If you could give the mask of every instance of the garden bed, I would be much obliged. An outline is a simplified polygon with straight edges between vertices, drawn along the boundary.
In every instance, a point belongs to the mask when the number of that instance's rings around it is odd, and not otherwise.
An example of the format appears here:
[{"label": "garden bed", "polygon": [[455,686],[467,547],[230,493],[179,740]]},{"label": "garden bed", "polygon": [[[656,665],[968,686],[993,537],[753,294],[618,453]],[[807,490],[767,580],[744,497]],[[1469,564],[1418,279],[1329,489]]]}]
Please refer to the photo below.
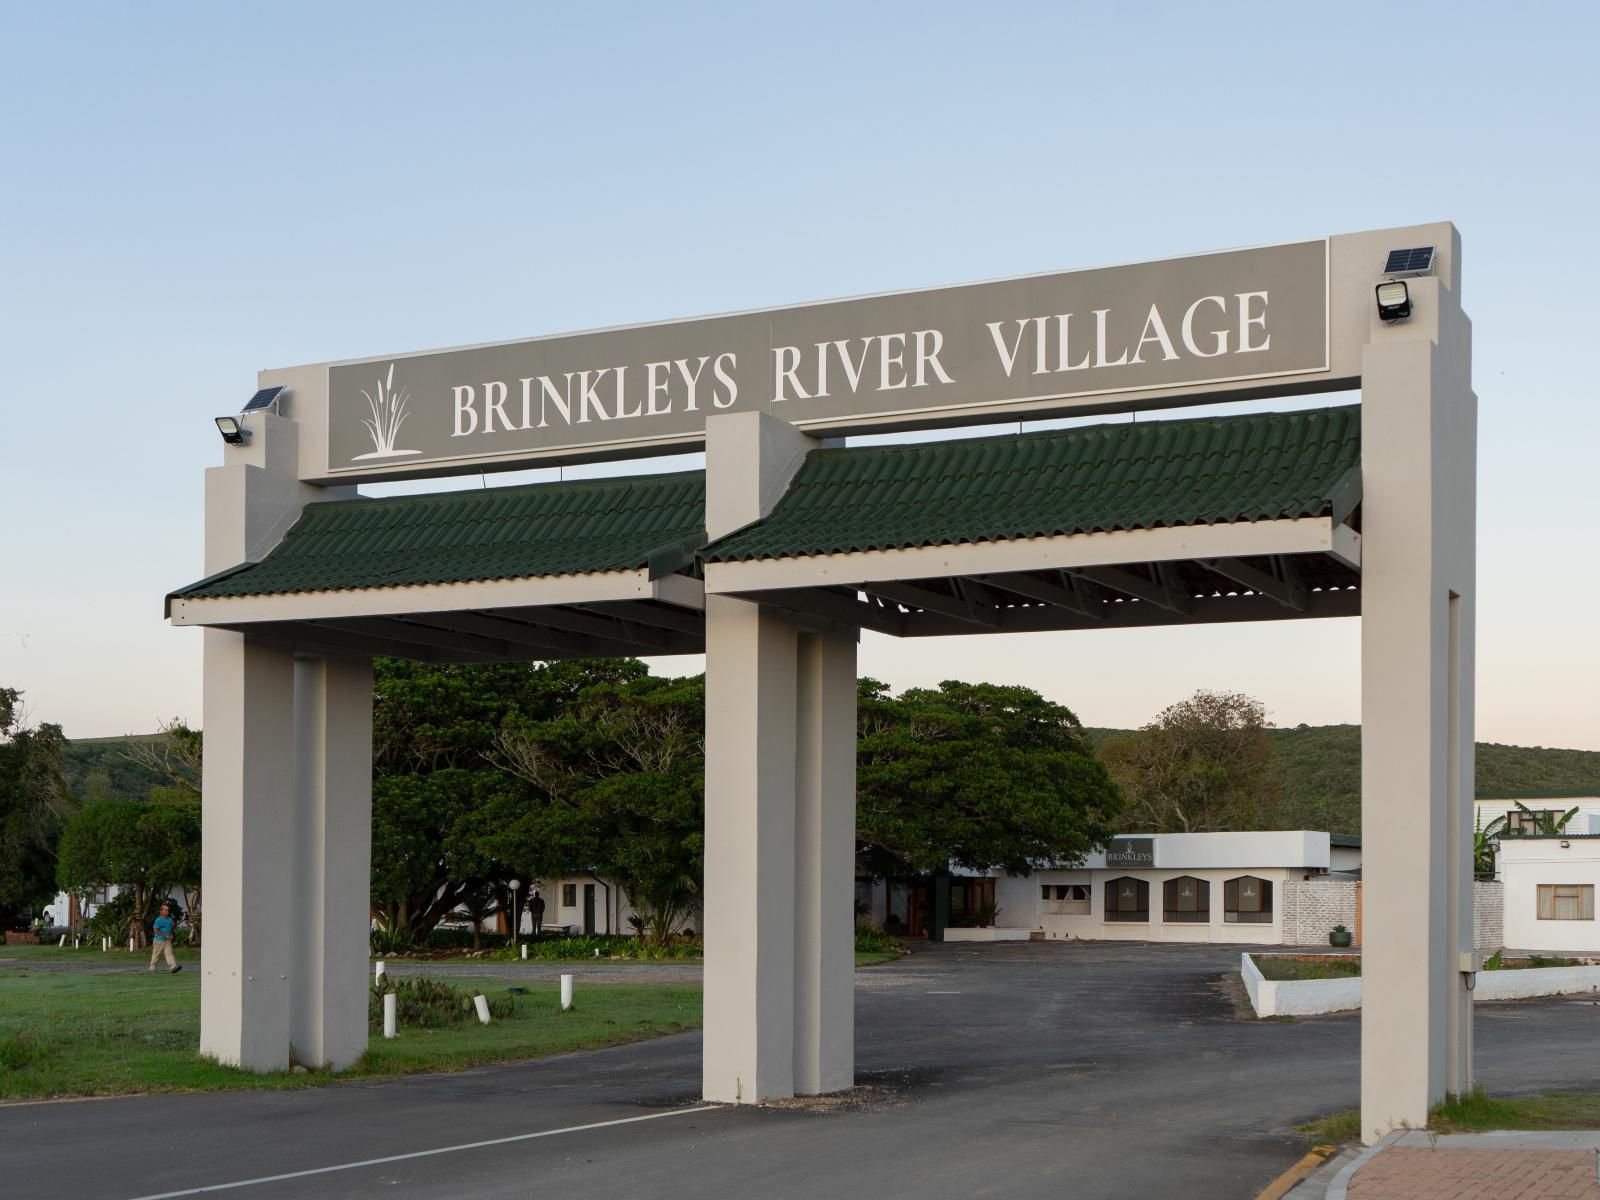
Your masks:
[{"label": "garden bed", "polygon": [[[1313,1015],[1361,1008],[1360,955],[1255,955],[1241,954],[1241,976],[1257,1016]],[[1503,959],[1497,953],[1475,977],[1474,997],[1482,1001],[1600,992],[1600,965],[1585,965],[1576,960],[1539,957]]]}]

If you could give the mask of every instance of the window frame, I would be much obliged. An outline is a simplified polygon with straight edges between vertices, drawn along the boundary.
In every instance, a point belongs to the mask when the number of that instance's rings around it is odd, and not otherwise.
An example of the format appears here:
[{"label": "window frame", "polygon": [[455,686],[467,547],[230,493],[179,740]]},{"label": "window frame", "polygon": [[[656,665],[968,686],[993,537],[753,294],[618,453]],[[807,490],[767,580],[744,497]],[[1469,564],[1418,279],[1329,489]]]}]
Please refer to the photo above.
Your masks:
[{"label": "window frame", "polygon": [[[1104,923],[1150,923],[1149,896],[1149,881],[1129,874],[1105,880],[1103,892],[1104,901],[1102,915]],[[1135,884],[1135,907],[1125,909],[1111,902],[1119,898],[1119,886],[1124,880]]]},{"label": "window frame", "polygon": [[573,883],[563,883],[561,898],[563,908],[577,908],[577,885]]},{"label": "window frame", "polygon": [[[1559,884],[1553,883],[1541,883],[1536,885],[1536,919],[1540,921],[1591,921],[1595,919],[1594,912],[1595,885],[1578,883]],[[1577,916],[1561,916],[1556,913],[1557,903],[1563,899],[1575,901],[1577,905]],[[1564,890],[1573,891],[1575,895],[1563,898],[1558,893]],[[1545,915],[1547,895],[1549,899],[1549,916]]]},{"label": "window frame", "polygon": [[[1228,879],[1223,882],[1223,907],[1225,924],[1271,924],[1275,919],[1275,914],[1272,879],[1246,874]],[[1240,908],[1240,885],[1247,880],[1252,880],[1258,884],[1257,906],[1253,909]]]},{"label": "window frame", "polygon": [[[1163,924],[1210,924],[1210,880],[1186,874],[1162,880],[1163,908]],[[1179,885],[1187,881],[1195,884],[1194,908],[1172,907],[1173,901],[1181,902],[1183,898],[1178,891]]]}]

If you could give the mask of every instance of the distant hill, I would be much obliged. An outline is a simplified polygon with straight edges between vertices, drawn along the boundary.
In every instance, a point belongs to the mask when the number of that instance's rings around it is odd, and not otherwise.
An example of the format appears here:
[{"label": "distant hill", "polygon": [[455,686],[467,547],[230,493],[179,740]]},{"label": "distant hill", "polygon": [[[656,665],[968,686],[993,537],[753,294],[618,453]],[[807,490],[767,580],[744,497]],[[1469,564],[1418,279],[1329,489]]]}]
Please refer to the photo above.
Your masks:
[{"label": "distant hill", "polygon": [[124,799],[146,799],[151,787],[165,785],[170,781],[127,759],[126,754],[129,742],[156,740],[158,734],[98,738],[69,739],[64,753],[63,774],[68,794],[79,799],[96,799],[108,796]]},{"label": "distant hill", "polygon": [[[1354,725],[1301,726],[1270,731],[1277,759],[1285,777],[1285,796],[1278,826],[1285,828],[1314,828],[1349,833],[1360,833],[1360,728]],[[1482,796],[1600,795],[1600,751],[1524,747],[1480,742],[1476,749],[1476,791]],[[1088,730],[1096,745],[1112,734],[1125,731],[1097,728]]]}]

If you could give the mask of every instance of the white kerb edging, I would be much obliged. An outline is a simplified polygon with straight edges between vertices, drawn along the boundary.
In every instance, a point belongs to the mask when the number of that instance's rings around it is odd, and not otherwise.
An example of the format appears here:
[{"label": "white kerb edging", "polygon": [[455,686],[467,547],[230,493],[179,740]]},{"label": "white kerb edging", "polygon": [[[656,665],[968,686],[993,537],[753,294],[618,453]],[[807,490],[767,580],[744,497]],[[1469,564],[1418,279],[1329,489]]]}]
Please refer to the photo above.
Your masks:
[{"label": "white kerb edging", "polygon": [[[1241,975],[1254,1010],[1259,1017],[1282,1015],[1310,1015],[1359,1009],[1362,1001],[1361,978],[1357,977],[1316,980],[1276,981],[1266,980],[1248,952],[1241,955]],[[1557,968],[1535,968],[1477,972],[1475,979],[1474,999],[1485,1001],[1600,992],[1600,965]]]}]

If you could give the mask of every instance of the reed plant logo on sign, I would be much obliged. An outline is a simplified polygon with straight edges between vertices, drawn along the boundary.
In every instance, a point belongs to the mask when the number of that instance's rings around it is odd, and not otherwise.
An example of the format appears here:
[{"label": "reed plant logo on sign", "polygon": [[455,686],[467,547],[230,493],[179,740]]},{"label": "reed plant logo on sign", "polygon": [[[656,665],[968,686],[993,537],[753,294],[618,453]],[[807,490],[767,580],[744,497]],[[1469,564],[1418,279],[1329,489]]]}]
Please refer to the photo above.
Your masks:
[{"label": "reed plant logo on sign", "polygon": [[408,415],[409,391],[403,387],[397,390],[394,382],[395,366],[391,361],[386,374],[381,374],[371,389],[362,388],[361,393],[366,401],[371,416],[361,419],[373,444],[373,451],[353,456],[352,461],[391,459],[422,454],[420,450],[399,448],[396,444],[400,430]]}]

